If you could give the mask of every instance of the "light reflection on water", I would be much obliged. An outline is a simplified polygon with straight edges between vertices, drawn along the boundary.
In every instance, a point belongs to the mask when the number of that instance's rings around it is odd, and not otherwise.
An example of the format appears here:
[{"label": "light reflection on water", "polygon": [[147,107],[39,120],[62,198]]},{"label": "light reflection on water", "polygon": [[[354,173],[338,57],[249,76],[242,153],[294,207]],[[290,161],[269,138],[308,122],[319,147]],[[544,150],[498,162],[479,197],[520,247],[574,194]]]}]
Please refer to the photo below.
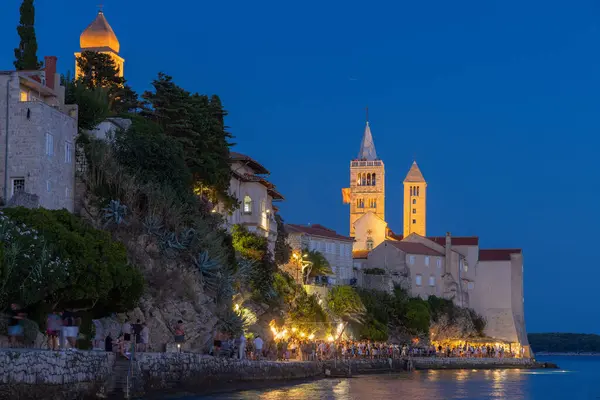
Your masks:
[{"label": "light reflection on water", "polygon": [[476,400],[485,399],[528,400],[565,399],[569,400],[590,399],[600,399],[600,389],[597,383],[600,367],[600,360],[593,362],[578,363],[568,370],[457,370],[419,371],[407,373],[361,376],[348,379],[326,379],[284,387],[228,393],[215,396],[186,398],[186,400],[226,399],[239,400],[291,400],[312,399],[335,400],[379,400],[398,399],[421,400]]}]

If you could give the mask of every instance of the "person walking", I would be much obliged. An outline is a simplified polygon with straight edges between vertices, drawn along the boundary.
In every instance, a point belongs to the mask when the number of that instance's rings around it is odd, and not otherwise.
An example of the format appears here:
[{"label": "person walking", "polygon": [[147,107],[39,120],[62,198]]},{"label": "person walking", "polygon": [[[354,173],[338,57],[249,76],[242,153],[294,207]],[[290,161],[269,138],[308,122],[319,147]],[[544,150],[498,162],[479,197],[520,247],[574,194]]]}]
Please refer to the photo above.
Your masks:
[{"label": "person walking", "polygon": [[239,359],[241,360],[245,358],[246,344],[247,340],[245,335],[243,331],[239,339],[239,350],[238,348],[239,354]]},{"label": "person walking", "polygon": [[140,333],[141,344],[140,345],[140,351],[142,352],[146,352],[148,351],[149,337],[149,329],[145,321],[142,325],[142,329]]},{"label": "person walking", "polygon": [[24,329],[22,323],[22,321],[26,318],[26,314],[21,310],[18,304],[14,303],[10,307],[10,316],[11,314],[8,330],[9,341],[12,347],[17,347],[17,343],[22,341],[24,336]]},{"label": "person walking", "polygon": [[262,352],[264,343],[260,335],[257,335],[255,339],[254,338],[254,343],[256,359],[259,360],[262,358]]}]

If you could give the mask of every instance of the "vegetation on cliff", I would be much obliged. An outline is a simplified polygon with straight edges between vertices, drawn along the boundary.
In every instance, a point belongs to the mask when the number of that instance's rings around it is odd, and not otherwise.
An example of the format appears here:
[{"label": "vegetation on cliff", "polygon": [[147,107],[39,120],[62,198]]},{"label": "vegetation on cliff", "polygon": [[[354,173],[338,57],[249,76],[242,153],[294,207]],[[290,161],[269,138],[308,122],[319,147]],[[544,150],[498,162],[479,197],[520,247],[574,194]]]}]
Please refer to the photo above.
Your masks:
[{"label": "vegetation on cliff", "polygon": [[63,210],[28,209],[20,207],[4,209],[0,219],[0,240],[2,244],[0,254],[0,309],[5,308],[8,302],[16,302],[25,307],[35,308],[45,304],[58,309],[72,308],[89,310],[93,312],[106,313],[128,310],[135,306],[144,289],[144,281],[138,270],[129,263],[124,246],[111,238],[109,233],[92,227],[77,217]]},{"label": "vegetation on cliff", "polygon": [[409,296],[406,291],[400,288],[395,288],[393,294],[385,292],[360,289],[358,293],[367,310],[364,324],[352,324],[352,329],[356,336],[362,339],[381,340],[387,340],[391,337],[406,341],[414,337],[429,337],[430,333],[433,339],[483,336],[485,321],[472,310],[456,306],[452,301],[433,296],[429,296],[427,300]]}]

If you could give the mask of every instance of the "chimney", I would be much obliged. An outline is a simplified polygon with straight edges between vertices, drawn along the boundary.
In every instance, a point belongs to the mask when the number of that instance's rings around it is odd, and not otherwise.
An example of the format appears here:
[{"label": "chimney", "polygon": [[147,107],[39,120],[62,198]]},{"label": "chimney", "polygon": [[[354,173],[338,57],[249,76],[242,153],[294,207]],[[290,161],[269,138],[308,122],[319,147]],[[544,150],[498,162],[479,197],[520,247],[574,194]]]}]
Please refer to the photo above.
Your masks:
[{"label": "chimney", "polygon": [[44,56],[45,64],[44,70],[46,77],[46,86],[52,89],[55,89],[56,78],[57,56]]},{"label": "chimney", "polygon": [[447,231],[446,235],[445,246],[445,273],[449,273],[451,270],[451,264],[452,260],[451,241],[451,233]]}]

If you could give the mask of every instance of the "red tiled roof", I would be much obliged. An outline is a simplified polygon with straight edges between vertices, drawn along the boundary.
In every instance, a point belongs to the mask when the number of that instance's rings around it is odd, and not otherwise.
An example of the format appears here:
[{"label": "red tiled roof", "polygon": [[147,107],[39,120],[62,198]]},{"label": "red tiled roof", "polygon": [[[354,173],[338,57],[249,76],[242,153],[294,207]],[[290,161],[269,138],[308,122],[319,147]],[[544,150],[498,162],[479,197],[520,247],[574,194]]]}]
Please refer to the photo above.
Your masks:
[{"label": "red tiled roof", "polygon": [[255,160],[248,156],[240,153],[234,152],[230,152],[230,159],[233,161],[243,161],[258,174],[270,174],[270,172],[261,164]]},{"label": "red tiled roof", "polygon": [[[453,246],[478,246],[479,239],[477,236],[465,237],[457,237],[451,236],[451,242]],[[442,246],[446,245],[446,236],[440,236],[438,237],[428,237],[426,238]]]},{"label": "red tiled roof", "polygon": [[519,254],[523,251],[520,249],[479,249],[479,261],[510,261],[511,257],[511,254]]},{"label": "red tiled roof", "polygon": [[297,232],[315,236],[325,237],[334,239],[339,240],[344,240],[353,242],[354,238],[341,235],[334,231],[319,224],[309,225],[286,224],[286,229],[288,233],[293,233]]},{"label": "red tiled roof", "polygon": [[268,194],[272,197],[273,201],[280,200],[284,200],[284,198],[274,187],[269,189],[268,190]]},{"label": "red tiled roof", "polygon": [[352,252],[353,258],[354,259],[367,259],[368,257],[369,251],[367,250],[357,250]]},{"label": "red tiled roof", "polygon": [[439,252],[428,247],[421,243],[415,242],[402,241],[386,240],[385,243],[393,246],[408,254],[418,254],[434,256],[443,256],[443,253]]},{"label": "red tiled roof", "polygon": [[[460,237],[451,237],[452,245],[457,246],[478,246],[479,238],[475,236],[469,237]],[[445,246],[446,242],[446,236],[440,236],[438,237],[426,237],[430,240],[441,246]],[[403,235],[394,233],[393,231],[388,229],[387,236],[391,239],[400,241],[404,239]]]}]

